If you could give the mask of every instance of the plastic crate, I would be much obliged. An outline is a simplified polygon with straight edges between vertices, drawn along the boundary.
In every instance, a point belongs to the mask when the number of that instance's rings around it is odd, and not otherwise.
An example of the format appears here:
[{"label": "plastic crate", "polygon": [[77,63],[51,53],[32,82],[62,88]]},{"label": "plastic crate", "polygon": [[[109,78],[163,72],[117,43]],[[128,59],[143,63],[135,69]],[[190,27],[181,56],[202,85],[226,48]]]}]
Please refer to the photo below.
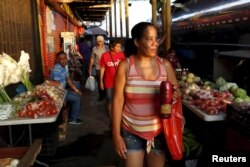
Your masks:
[{"label": "plastic crate", "polygon": [[58,147],[59,142],[58,131],[58,122],[53,122],[55,123],[45,124],[41,124],[34,126],[34,129],[32,126],[33,134],[34,138],[41,138],[42,140],[42,148],[40,154],[42,156],[51,156],[55,155],[56,152]]},{"label": "plastic crate", "polygon": [[41,156],[51,156],[55,155],[58,147],[59,138],[58,137],[58,133],[51,133],[47,135],[42,138],[43,139],[42,142],[42,149],[40,153]]},{"label": "plastic crate", "polygon": [[241,132],[248,136],[250,136],[250,110],[242,110],[236,106],[234,105],[228,105],[227,108],[226,120],[227,120],[229,124],[231,124],[234,129],[236,129]]}]

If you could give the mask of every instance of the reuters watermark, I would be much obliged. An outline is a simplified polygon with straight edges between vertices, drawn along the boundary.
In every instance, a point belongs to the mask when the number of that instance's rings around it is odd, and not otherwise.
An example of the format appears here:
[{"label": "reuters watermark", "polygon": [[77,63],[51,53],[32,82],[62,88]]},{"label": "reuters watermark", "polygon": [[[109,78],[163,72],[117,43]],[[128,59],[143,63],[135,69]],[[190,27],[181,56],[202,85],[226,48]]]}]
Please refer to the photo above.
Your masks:
[{"label": "reuters watermark", "polygon": [[247,157],[241,156],[242,157],[235,156],[229,155],[231,156],[226,156],[212,155],[212,163],[247,163]]}]

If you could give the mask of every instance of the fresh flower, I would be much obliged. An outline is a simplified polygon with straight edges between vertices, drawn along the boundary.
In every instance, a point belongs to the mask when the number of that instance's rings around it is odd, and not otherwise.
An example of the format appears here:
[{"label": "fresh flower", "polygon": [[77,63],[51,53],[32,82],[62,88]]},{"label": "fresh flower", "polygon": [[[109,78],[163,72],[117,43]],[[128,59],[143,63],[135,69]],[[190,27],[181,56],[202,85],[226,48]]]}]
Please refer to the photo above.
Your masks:
[{"label": "fresh flower", "polygon": [[6,92],[4,88],[4,86],[8,85],[7,84],[6,80],[9,80],[6,78],[9,78],[10,74],[9,76],[7,71],[6,73],[6,66],[5,66],[7,61],[5,61],[4,62],[3,57],[0,53],[0,103],[8,102],[12,101],[11,100]]},{"label": "fresh flower", "polygon": [[26,87],[26,88],[28,91],[32,91],[33,90],[33,86],[29,79],[29,74],[31,71],[30,67],[29,60],[30,59],[29,54],[23,51],[21,51],[21,55],[18,63],[17,63],[21,74],[20,77],[20,78],[22,82]]},{"label": "fresh flower", "polygon": [[0,103],[3,102],[10,102],[11,100],[5,90],[4,87],[10,84],[12,84],[17,83],[21,81],[26,87],[28,91],[29,91],[33,90],[33,86],[29,79],[29,74],[31,71],[29,63],[29,58],[30,60],[29,54],[24,52],[25,51],[21,51],[21,54],[20,59],[18,63],[10,56],[5,53],[1,54],[3,55],[0,54]]}]

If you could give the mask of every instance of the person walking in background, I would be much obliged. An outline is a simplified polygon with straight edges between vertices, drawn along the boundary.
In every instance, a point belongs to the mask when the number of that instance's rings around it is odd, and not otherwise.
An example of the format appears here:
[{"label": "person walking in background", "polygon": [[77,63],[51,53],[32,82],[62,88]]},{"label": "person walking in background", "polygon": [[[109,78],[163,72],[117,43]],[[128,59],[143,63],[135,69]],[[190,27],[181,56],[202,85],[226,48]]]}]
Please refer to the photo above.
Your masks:
[{"label": "person walking in background", "polygon": [[89,63],[91,55],[91,51],[90,48],[87,43],[87,39],[82,37],[79,40],[78,44],[79,48],[79,51],[83,58],[82,65],[83,63],[82,72],[84,77],[87,78],[88,72]]},{"label": "person walking in background", "polygon": [[99,96],[98,101],[100,101],[104,99],[105,95],[105,90],[102,90],[100,87],[100,60],[102,56],[102,54],[106,51],[104,43],[104,37],[102,36],[97,36],[96,40],[97,44],[92,50],[89,66],[89,75],[93,74],[92,73],[92,69],[94,64],[96,72],[96,77],[98,84],[98,92]]},{"label": "person walking in background", "polygon": [[67,91],[67,96],[66,94],[65,100],[69,102],[71,106],[71,108],[69,118],[69,124],[78,125],[82,124],[82,120],[79,117],[81,106],[81,98],[82,94],[79,88],[80,85],[76,86],[72,80],[71,80],[69,76],[68,63],[67,54],[64,52],[58,52],[56,56],[56,63],[54,67],[51,72],[51,77],[50,75],[51,80],[57,81],[61,83],[64,87],[65,89],[68,85],[69,89]]},{"label": "person walking in background", "polygon": [[167,56],[166,57],[171,63],[174,69],[181,68],[181,67],[178,56],[177,57],[176,52],[174,48],[169,48],[167,52]]},{"label": "person walking in background", "polygon": [[111,119],[111,104],[113,96],[113,91],[114,79],[118,65],[120,61],[125,59],[125,56],[123,52],[121,52],[121,41],[117,40],[112,40],[114,41],[110,41],[110,45],[109,47],[110,51],[104,53],[101,58],[100,63],[101,67],[100,74],[100,87],[102,90],[106,89],[106,94],[108,102],[108,111],[110,119]]},{"label": "person walking in background", "polygon": [[160,107],[160,94],[159,96],[160,83],[165,80],[169,80],[174,86],[173,100],[179,96],[179,93],[175,73],[169,61],[163,58],[157,57],[157,51],[159,43],[157,36],[157,29],[153,24],[146,22],[142,22],[135,25],[132,29],[131,33],[136,49],[134,53],[128,58],[120,62],[116,74],[114,82],[114,95],[112,105],[112,133],[115,150],[118,155],[125,160],[125,167],[163,167],[166,159],[166,142],[164,138],[163,129],[159,115]]}]

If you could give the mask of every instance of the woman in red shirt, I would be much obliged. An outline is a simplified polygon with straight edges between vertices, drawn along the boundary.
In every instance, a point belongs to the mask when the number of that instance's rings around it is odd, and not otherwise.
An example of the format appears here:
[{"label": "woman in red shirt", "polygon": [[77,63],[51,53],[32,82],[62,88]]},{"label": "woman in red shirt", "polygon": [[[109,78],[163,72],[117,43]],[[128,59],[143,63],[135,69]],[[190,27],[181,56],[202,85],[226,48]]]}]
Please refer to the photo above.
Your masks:
[{"label": "woman in red shirt", "polygon": [[118,65],[121,60],[125,59],[125,56],[123,52],[121,52],[121,41],[117,40],[115,40],[110,42],[110,51],[103,53],[103,54],[100,61],[101,70],[100,68],[100,87],[102,90],[106,89],[106,94],[108,102],[108,110],[110,118],[111,118],[111,105],[113,94],[113,87],[114,79]]}]

